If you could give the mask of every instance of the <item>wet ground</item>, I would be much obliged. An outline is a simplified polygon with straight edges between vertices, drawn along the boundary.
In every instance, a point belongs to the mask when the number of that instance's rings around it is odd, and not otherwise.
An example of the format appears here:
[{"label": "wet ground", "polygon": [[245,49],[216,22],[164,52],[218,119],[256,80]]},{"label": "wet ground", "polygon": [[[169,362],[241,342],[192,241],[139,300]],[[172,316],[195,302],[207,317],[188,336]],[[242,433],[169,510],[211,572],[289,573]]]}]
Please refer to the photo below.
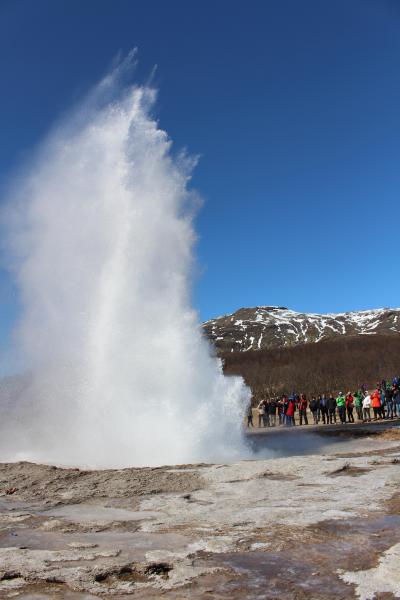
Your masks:
[{"label": "wet ground", "polygon": [[278,457],[325,452],[334,452],[338,444],[354,439],[369,437],[382,434],[382,432],[400,427],[400,418],[390,420],[380,420],[369,423],[359,422],[342,424],[338,422],[333,424],[325,424],[288,427],[284,426],[263,427],[246,428],[246,437],[254,455],[259,458]]},{"label": "wet ground", "polygon": [[225,465],[204,465],[99,471],[84,471],[21,463],[0,465],[0,597],[30,600],[111,598],[236,599],[294,600],[343,598],[380,599],[400,598],[400,433],[398,428],[356,428],[329,434],[328,428],[322,435],[311,430],[305,435],[280,433],[250,436],[260,444],[258,454],[265,452],[272,438],[280,457]]}]

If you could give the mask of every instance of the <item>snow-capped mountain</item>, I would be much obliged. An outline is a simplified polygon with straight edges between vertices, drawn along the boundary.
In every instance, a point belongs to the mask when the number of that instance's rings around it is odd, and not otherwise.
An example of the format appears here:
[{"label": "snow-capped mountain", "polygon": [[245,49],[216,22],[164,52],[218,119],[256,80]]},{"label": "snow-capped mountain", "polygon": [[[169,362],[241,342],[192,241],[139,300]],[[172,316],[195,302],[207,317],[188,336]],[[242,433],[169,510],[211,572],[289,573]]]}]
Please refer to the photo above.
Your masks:
[{"label": "snow-capped mountain", "polygon": [[282,307],[265,306],[252,308],[242,308],[231,314],[213,319],[203,324],[204,330],[208,338],[213,341],[218,352],[233,352],[292,346],[309,342],[315,342],[340,336],[369,335],[379,334],[396,335],[400,334],[400,308],[392,309],[387,308],[332,314],[301,313]]}]

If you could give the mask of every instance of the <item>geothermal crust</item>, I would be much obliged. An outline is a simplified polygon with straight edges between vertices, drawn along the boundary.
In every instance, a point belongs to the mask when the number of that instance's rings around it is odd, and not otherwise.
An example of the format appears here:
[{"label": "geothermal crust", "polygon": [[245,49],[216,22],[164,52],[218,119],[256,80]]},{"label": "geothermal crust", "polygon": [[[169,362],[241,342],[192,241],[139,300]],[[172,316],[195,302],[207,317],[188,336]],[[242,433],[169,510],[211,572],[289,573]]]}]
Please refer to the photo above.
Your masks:
[{"label": "geothermal crust", "polygon": [[381,435],[336,445],[334,453],[224,464],[97,471],[58,468],[28,463],[0,464],[0,597],[33,599],[58,598],[158,598],[162,595],[174,599],[205,598],[316,598],[400,598],[400,495],[400,430],[390,430]]}]

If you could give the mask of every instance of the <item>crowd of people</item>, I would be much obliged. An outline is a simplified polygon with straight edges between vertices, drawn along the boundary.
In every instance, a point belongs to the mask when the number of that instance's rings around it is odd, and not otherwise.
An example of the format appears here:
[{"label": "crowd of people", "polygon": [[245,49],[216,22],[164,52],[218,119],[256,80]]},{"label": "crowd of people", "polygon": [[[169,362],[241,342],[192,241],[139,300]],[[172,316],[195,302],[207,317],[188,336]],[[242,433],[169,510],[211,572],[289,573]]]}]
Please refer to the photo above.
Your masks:
[{"label": "crowd of people", "polygon": [[[400,377],[395,377],[391,383],[384,380],[377,384],[376,388],[371,392],[367,390],[366,386],[362,386],[354,392],[349,391],[346,395],[341,392],[337,395],[327,394],[312,397],[309,401],[305,394],[295,394],[289,395],[284,394],[280,397],[264,398],[257,405],[258,421],[258,427],[273,427],[279,425],[291,426],[298,425],[308,425],[310,413],[312,417],[312,424],[355,423],[355,414],[359,422],[371,422],[371,420],[400,418]],[[254,427],[253,418],[253,410],[250,405],[247,416],[247,427]],[[299,418],[296,424],[296,414]]]}]

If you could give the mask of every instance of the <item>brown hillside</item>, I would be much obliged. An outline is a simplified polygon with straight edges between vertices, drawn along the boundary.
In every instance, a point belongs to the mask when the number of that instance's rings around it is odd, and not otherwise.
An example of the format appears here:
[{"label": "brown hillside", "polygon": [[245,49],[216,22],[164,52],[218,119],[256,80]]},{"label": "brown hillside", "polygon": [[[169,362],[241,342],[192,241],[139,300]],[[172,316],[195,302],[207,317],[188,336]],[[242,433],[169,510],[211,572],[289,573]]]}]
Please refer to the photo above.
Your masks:
[{"label": "brown hillside", "polygon": [[224,370],[226,374],[241,374],[253,392],[253,403],[263,395],[277,395],[294,391],[307,393],[307,396],[325,393],[354,390],[361,384],[371,387],[384,378],[391,379],[396,375],[400,375],[400,335],[381,335],[365,336],[335,338],[330,340],[277,349],[264,349],[256,351],[225,353],[220,355],[224,362]]}]

